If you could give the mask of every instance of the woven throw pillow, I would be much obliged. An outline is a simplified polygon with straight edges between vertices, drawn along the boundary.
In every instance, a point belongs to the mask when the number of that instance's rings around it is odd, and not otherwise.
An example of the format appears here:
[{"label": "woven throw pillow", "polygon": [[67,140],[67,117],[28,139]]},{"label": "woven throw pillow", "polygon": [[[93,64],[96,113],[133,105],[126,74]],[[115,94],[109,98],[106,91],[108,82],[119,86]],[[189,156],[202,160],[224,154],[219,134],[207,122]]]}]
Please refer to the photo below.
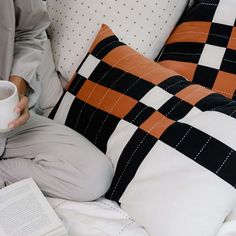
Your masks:
[{"label": "woven throw pillow", "polygon": [[82,61],[93,41],[95,33],[97,33],[102,23],[109,24],[119,35],[120,39],[146,56],[154,59],[160,51],[183,12],[187,4],[188,0],[154,0],[150,1],[124,0],[73,0],[46,0],[47,6],[51,19],[51,24],[48,30],[52,44],[53,51],[57,69],[65,79],[69,80],[77,66]]},{"label": "woven throw pillow", "polygon": [[190,236],[211,236],[216,234],[225,218],[235,205],[236,201],[236,193],[235,189],[236,179],[236,103],[199,85],[192,84],[181,76],[146,58],[118,40],[109,27],[103,25],[92,46],[68,85],[67,89],[50,115],[51,118],[70,127],[85,136],[109,157],[115,170],[115,176],[106,197],[119,203],[124,210],[153,236],[159,235],[166,236],[175,235]]},{"label": "woven throw pillow", "polygon": [[236,0],[213,0],[209,1],[203,0],[198,0],[186,13],[182,18],[180,23],[176,28],[170,37],[159,60],[161,64],[178,72],[185,76],[190,80],[194,82],[213,89],[215,91],[222,94],[227,97],[232,98],[236,101],[236,9]]}]

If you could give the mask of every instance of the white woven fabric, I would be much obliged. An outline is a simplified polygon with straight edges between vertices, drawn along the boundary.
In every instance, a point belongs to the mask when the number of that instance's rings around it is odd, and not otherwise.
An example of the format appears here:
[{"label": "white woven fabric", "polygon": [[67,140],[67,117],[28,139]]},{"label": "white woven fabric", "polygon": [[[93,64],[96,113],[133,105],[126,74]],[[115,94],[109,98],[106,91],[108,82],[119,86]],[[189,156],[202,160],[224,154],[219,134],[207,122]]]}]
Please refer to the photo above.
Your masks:
[{"label": "white woven fabric", "polygon": [[118,204],[112,201],[102,198],[99,199],[93,202],[76,202],[61,200],[63,199],[48,198],[49,201],[58,215],[64,223],[69,235],[72,236],[138,236],[149,236],[142,226],[138,225],[125,211],[120,208]]}]

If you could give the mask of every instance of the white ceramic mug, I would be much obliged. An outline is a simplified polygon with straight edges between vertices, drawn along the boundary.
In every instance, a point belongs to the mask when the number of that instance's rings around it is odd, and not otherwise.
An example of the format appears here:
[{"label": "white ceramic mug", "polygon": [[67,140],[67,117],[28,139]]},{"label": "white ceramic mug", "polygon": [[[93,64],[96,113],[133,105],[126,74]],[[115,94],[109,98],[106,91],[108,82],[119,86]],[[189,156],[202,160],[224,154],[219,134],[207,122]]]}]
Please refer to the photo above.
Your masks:
[{"label": "white ceramic mug", "polygon": [[16,106],[16,105],[19,101],[18,93],[17,88],[12,82],[8,81],[4,81],[0,80],[0,133],[2,132],[6,132],[10,130],[8,127],[9,123],[15,119],[19,116],[19,113],[16,113],[14,110]]}]

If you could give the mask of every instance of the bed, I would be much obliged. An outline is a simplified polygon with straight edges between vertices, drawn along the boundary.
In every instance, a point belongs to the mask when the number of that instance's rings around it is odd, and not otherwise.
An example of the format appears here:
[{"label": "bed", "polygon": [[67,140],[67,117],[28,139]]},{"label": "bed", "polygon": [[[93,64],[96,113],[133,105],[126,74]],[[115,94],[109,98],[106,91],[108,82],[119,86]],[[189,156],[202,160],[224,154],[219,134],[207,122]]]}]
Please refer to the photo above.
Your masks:
[{"label": "bed", "polygon": [[[147,151],[143,149],[147,156],[139,163],[134,163],[135,171],[129,167],[130,179],[121,183],[125,186],[116,193],[122,175],[117,174],[129,165],[129,161],[122,164],[120,158],[136,129],[128,116],[119,120],[107,142],[106,154],[110,157],[116,174],[112,187],[105,196],[93,202],[75,202],[59,199],[47,198],[64,223],[70,235],[99,236],[159,235],[166,236],[178,235],[205,236],[236,236],[236,186],[234,173],[236,140],[235,131],[235,106],[234,93],[236,86],[235,69],[226,72],[230,79],[227,85],[222,80],[223,76],[216,76],[214,85],[205,84],[200,88],[199,75],[207,78],[210,69],[218,70],[221,75],[233,65],[219,65],[220,55],[212,57],[211,53],[220,52],[221,57],[223,49],[211,51],[209,36],[217,38],[216,43],[220,43],[218,38],[231,41],[224,50],[231,50],[227,57],[222,60],[226,63],[234,63],[235,43],[236,14],[232,9],[236,6],[234,0],[190,1],[129,1],[117,0],[112,2],[107,0],[94,2],[86,1],[74,1],[46,0],[47,6],[51,17],[52,23],[48,30],[49,38],[44,55],[44,62],[39,69],[43,87],[42,94],[36,109],[38,113],[48,116],[63,93],[64,89],[81,63],[77,73],[89,78],[95,72],[87,69],[96,70],[100,60],[110,64],[109,60],[94,56],[93,50],[98,46],[94,41],[96,34],[103,35],[101,41],[108,37],[117,35],[116,44],[126,44],[125,50],[136,50],[134,61],[138,58],[148,64],[149,70],[158,64],[158,80],[169,81],[167,85],[163,83],[152,94],[146,95],[137,103],[147,104],[156,110],[164,112],[167,100],[180,99],[188,103],[185,108],[187,116],[181,117],[176,113],[177,120],[192,126],[186,129],[174,148],[168,135],[162,135],[171,125],[177,129],[170,136],[183,132],[169,120],[165,120],[165,130],[151,133],[160,142]],[[219,160],[219,166],[215,167],[215,163],[198,160],[212,139],[216,139],[223,143],[219,153],[226,146],[231,148],[225,158]],[[189,98],[180,93],[176,97],[172,90],[171,95],[164,92],[178,84],[183,84],[192,88],[193,96]],[[209,136],[199,136],[199,142],[186,144],[185,149],[181,147],[189,133],[196,128]],[[65,125],[69,111],[69,107],[66,114],[59,114],[60,119],[51,118]],[[123,69],[136,76],[140,73],[122,65],[118,69]],[[192,158],[185,158],[199,143],[201,144]],[[213,156],[217,146],[209,148],[209,157]],[[142,123],[143,131],[150,131],[148,124]],[[216,92],[224,87],[224,98]],[[221,27],[209,30],[212,22]],[[132,121],[139,117],[140,112],[132,116]],[[225,20],[225,16],[224,11],[228,11],[229,20]],[[227,24],[226,31],[223,30],[222,24]],[[204,53],[196,51],[206,47]],[[197,84],[189,86],[189,80]],[[205,137],[207,142],[200,143]],[[153,157],[158,154],[158,161]],[[222,100],[221,107],[217,102]],[[101,150],[105,147],[97,145]],[[93,104],[96,109],[101,107]],[[147,67],[140,67],[145,71]],[[212,89],[205,91],[205,87]],[[154,104],[154,100],[161,101]],[[175,119],[171,115],[167,118]],[[220,173],[224,166],[224,173]],[[209,97],[214,97],[213,102]],[[113,49],[109,49],[111,55]],[[229,33],[229,23],[231,28]],[[175,77],[175,81],[170,82]],[[193,91],[203,91],[198,93]],[[54,113],[59,113],[57,109]]]}]

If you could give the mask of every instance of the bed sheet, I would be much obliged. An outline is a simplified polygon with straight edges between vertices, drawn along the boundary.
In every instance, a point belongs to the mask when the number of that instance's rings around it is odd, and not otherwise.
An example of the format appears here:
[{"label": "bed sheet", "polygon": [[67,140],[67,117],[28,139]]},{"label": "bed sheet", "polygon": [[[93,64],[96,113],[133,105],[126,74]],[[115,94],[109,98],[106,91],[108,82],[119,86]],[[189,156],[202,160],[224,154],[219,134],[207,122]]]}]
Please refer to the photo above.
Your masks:
[{"label": "bed sheet", "polygon": [[47,198],[50,203],[53,207],[57,214],[64,223],[68,231],[69,236],[135,236],[148,236],[149,234],[139,225],[132,219],[128,215],[128,214],[121,209],[118,204],[105,198],[101,198],[96,201],[90,202],[76,202],[53,198]]}]

